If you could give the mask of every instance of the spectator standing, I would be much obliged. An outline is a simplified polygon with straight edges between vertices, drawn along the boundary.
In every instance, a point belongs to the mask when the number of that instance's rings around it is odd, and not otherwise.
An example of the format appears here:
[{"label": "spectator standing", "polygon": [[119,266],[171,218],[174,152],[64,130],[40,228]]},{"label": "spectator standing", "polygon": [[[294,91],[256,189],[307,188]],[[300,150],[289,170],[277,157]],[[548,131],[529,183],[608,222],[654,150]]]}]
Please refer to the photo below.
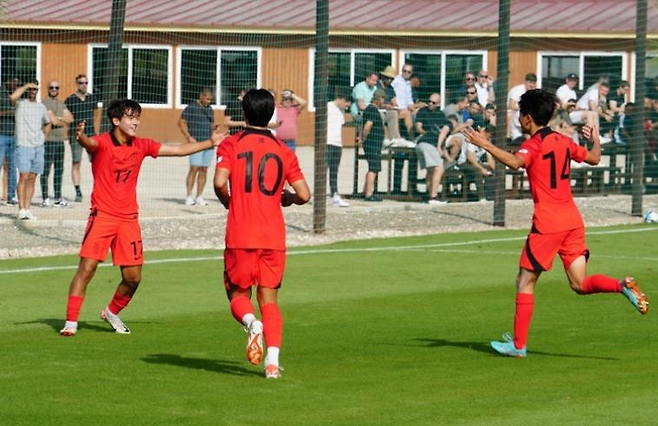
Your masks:
[{"label": "spectator standing", "polygon": [[570,287],[576,294],[612,293],[622,293],[641,314],[646,314],[649,307],[647,298],[641,291],[633,278],[627,277],[621,280],[600,274],[587,276],[587,263],[589,255],[585,240],[585,229],[583,220],[571,193],[571,182],[569,175],[571,160],[597,166],[602,155],[597,129],[587,127],[582,131],[592,144],[591,150],[579,145],[566,136],[554,132],[547,126],[554,114],[557,102],[555,95],[544,90],[531,90],[524,93],[519,100],[520,121],[523,132],[533,136],[524,142],[516,153],[505,151],[486,139],[482,132],[476,132],[472,129],[465,130],[467,139],[491,153],[495,158],[514,170],[524,167],[528,175],[534,206],[531,230],[524,245],[519,264],[519,270],[516,280],[516,310],[513,336],[505,333],[503,341],[491,341],[492,348],[501,355],[517,357],[527,357],[526,343],[534,308],[534,289],[542,272],[550,270],[555,256],[560,255]]},{"label": "spectator standing", "polygon": [[277,129],[277,137],[284,141],[291,150],[295,151],[296,147],[296,141],[298,137],[298,118],[302,111],[305,107],[307,102],[302,98],[289,89],[286,89],[281,92],[281,102],[275,109],[277,117],[281,124]]},{"label": "spectator standing", "polygon": [[113,264],[120,267],[121,279],[108,306],[102,309],[100,316],[118,334],[131,334],[130,329],[119,319],[119,314],[131,301],[141,281],[143,260],[143,249],[141,231],[138,219],[137,186],[141,167],[145,157],[184,156],[217,146],[224,136],[217,128],[209,140],[192,144],[164,145],[152,139],[137,137],[136,133],[140,123],[141,107],[137,101],[125,99],[111,102],[107,110],[107,115],[113,129],[109,132],[91,138],[84,134],[85,122],[81,122],[76,129],[79,142],[89,153],[94,180],[91,196],[91,211],[79,253],[80,261],[70,285],[67,301],[66,322],[59,334],[63,336],[74,336],[78,329],[78,320],[88,285],[95,273],[99,263],[105,260],[111,248]]},{"label": "spectator standing", "polygon": [[371,102],[363,112],[363,132],[361,138],[357,140],[357,143],[362,144],[368,166],[368,170],[365,177],[364,188],[364,199],[368,202],[380,202],[383,200],[375,194],[376,190],[375,185],[376,178],[381,169],[381,152],[385,135],[384,125],[379,110],[383,108],[385,93],[382,89],[377,89],[374,93]]},{"label": "spectator standing", "polygon": [[17,181],[16,162],[16,148],[15,129],[16,125],[15,116],[15,104],[11,101],[10,97],[15,90],[20,86],[20,81],[16,78],[11,78],[4,82],[0,96],[0,168],[5,167],[7,178],[7,204],[14,205],[18,203],[16,196]]},{"label": "spectator standing", "polygon": [[[34,194],[37,175],[43,174],[44,162],[44,142],[51,129],[50,122],[46,108],[43,104],[37,101],[37,95],[39,88],[39,82],[35,80],[16,89],[10,97],[11,101],[16,104],[15,116],[16,120],[17,165],[19,173],[19,178],[17,187],[19,208],[18,219],[23,220],[35,219],[30,210],[31,202]],[[28,95],[26,99],[20,99],[26,91]]]},{"label": "spectator standing", "polygon": [[[179,120],[178,125],[187,142],[192,144],[208,140],[213,133],[214,123],[214,111],[211,105],[213,97],[212,90],[205,88],[200,91],[198,100],[193,103],[188,104],[183,111]],[[187,194],[185,202],[186,205],[194,205],[205,206],[209,204],[202,196],[207,180],[207,171],[214,157],[214,153],[212,148],[208,148],[197,152],[189,156],[189,170],[186,179],[186,188]],[[196,183],[196,196],[192,196],[195,183]]]},{"label": "spectator standing", "polygon": [[395,92],[396,96],[395,96],[397,107],[399,111],[399,118],[403,120],[407,133],[406,139],[410,140],[414,140],[413,117],[416,113],[417,107],[414,101],[413,89],[411,80],[413,76],[413,66],[410,64],[404,64],[400,74],[396,76],[391,84]]},{"label": "spectator standing", "polygon": [[349,106],[350,103],[346,95],[339,90],[336,95],[333,101],[328,102],[327,107],[327,162],[329,177],[329,186],[332,197],[332,204],[336,207],[349,207],[349,204],[343,200],[338,191],[338,172],[342,154],[342,128],[345,123],[345,111]]},{"label": "spectator standing", "polygon": [[[444,152],[442,146],[446,140],[451,130],[451,124],[439,107],[440,105],[440,94],[434,92],[429,99],[428,105],[418,111],[416,119],[416,132],[419,136],[416,138],[417,143],[415,148],[421,169],[426,169],[426,175],[425,179],[426,183],[429,204],[446,204],[446,202],[438,200],[438,190],[444,171],[444,157],[449,157]],[[454,161],[454,157],[450,160]]]},{"label": "spectator standing", "polygon": [[[215,191],[220,201],[228,210],[224,256],[224,282],[232,316],[248,331],[247,360],[257,366],[263,359],[263,338],[268,349],[264,362],[265,378],[277,379],[281,377],[279,360],[283,331],[283,318],[278,305],[278,290],[282,284],[286,256],[285,227],[282,208],[293,204],[302,205],[310,200],[311,194],[295,154],[267,129],[268,121],[273,114],[275,107],[274,99],[268,91],[252,89],[246,93],[243,101],[244,115],[247,126],[244,131],[231,137],[217,149],[217,162],[214,184]],[[251,299],[252,287],[256,287],[257,299],[261,314],[261,320],[257,319]],[[284,182],[288,182],[295,192],[283,189]]]},{"label": "spectator standing", "polygon": [[473,84],[477,92],[478,101],[483,108],[489,103],[495,103],[495,98],[494,85],[495,79],[491,76],[490,76],[486,70],[482,70],[478,72],[477,81]]},{"label": "spectator standing", "polygon": [[90,135],[95,135],[100,127],[100,123],[95,123],[95,114],[98,109],[102,108],[102,104],[96,96],[88,91],[89,81],[86,75],[80,73],[75,79],[76,87],[76,91],[65,100],[65,104],[67,108],[73,116],[73,121],[69,129],[69,143],[71,148],[72,160],[72,166],[71,175],[76,194],[75,198],[75,202],[81,202],[83,198],[81,187],[80,169],[82,154],[82,147],[76,139],[75,128],[83,121],[85,121]]},{"label": "spectator standing", "polygon": [[[42,207],[64,207],[68,206],[68,202],[62,197],[62,181],[64,166],[65,143],[68,136],[68,127],[73,121],[73,116],[67,108],[64,102],[57,98],[60,92],[60,83],[55,80],[49,82],[48,87],[48,96],[42,101],[47,110],[51,126],[51,130],[45,141],[44,170],[40,177],[42,197],[43,198]],[[50,200],[48,190],[50,169],[53,168],[54,203]]]},{"label": "spectator standing", "polygon": [[245,89],[241,89],[238,95],[228,100],[224,114],[224,125],[228,127],[230,136],[231,135],[235,134],[244,129],[245,124],[243,119],[242,106],[242,100],[247,90]]}]

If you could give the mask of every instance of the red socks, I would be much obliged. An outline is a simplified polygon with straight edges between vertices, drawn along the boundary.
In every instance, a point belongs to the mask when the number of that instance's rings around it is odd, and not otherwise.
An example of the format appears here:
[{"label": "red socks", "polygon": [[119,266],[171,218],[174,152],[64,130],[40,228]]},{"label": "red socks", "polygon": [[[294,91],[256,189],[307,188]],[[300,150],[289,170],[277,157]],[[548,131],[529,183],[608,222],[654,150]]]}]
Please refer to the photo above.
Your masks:
[{"label": "red socks", "polygon": [[69,295],[68,297],[66,313],[66,321],[74,322],[78,321],[79,314],[85,297],[79,296],[75,296]]},{"label": "red socks", "polygon": [[109,305],[108,305],[110,312],[114,314],[114,315],[118,315],[128,304],[131,300],[133,296],[126,296],[122,295],[117,292],[115,293]]},{"label": "red socks", "polygon": [[601,274],[594,275],[588,276],[583,280],[582,289],[583,294],[604,293],[620,293],[622,290],[620,280]]},{"label": "red socks", "polygon": [[230,306],[231,312],[234,318],[242,325],[242,320],[246,314],[254,314],[254,309],[251,301],[249,298],[242,296],[238,296],[230,301]]},{"label": "red socks", "polygon": [[267,347],[274,347],[281,348],[283,325],[283,319],[281,313],[277,304],[271,303],[260,306],[260,309],[262,317],[264,338]]},{"label": "red socks", "polygon": [[514,344],[517,349],[521,349],[526,346],[529,329],[533,313],[534,303],[534,294],[518,293],[516,295],[516,311],[514,321]]}]

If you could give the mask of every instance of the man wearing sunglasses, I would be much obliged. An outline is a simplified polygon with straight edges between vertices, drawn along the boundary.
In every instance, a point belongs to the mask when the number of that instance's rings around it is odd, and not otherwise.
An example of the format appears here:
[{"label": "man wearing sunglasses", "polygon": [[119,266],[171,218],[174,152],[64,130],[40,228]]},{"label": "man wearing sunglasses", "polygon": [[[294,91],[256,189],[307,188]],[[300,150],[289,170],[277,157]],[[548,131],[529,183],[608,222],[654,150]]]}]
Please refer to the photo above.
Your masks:
[{"label": "man wearing sunglasses", "polygon": [[[59,100],[58,96],[60,92],[60,83],[55,80],[49,82],[48,87],[48,95],[42,102],[46,107],[52,128],[50,133],[45,140],[44,170],[40,177],[42,197],[42,207],[64,207],[68,206],[68,202],[62,197],[62,179],[64,168],[64,154],[65,148],[64,144],[68,137],[67,127],[73,122],[73,117],[63,101]],[[54,170],[53,176],[54,198],[54,202],[50,200],[48,191],[50,170],[52,167]]]},{"label": "man wearing sunglasses", "polygon": [[36,219],[29,210],[34,193],[36,180],[36,176],[43,173],[44,161],[44,144],[46,136],[50,133],[51,126],[46,107],[36,99],[39,88],[38,80],[33,80],[15,90],[9,98],[16,106],[15,116],[16,122],[16,142],[17,148],[16,155],[19,177],[17,190],[19,209],[18,220],[31,220]]},{"label": "man wearing sunglasses", "polygon": [[73,116],[73,122],[69,127],[69,142],[71,147],[72,159],[72,179],[76,193],[75,202],[81,202],[83,197],[80,186],[80,169],[82,154],[82,146],[78,143],[75,132],[78,125],[81,121],[86,121],[86,128],[89,136],[93,136],[97,134],[97,130],[100,126],[100,123],[95,123],[94,117],[97,109],[102,107],[101,101],[93,94],[88,92],[89,80],[85,74],[79,74],[75,79],[76,91],[67,98],[65,102],[66,106]]}]

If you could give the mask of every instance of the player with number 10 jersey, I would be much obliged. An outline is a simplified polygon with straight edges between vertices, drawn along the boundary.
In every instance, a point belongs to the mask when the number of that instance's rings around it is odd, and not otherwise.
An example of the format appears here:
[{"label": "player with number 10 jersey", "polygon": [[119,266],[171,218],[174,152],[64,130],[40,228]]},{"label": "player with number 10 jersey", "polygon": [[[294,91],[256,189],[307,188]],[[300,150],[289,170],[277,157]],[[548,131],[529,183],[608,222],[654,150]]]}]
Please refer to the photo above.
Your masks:
[{"label": "player with number 10 jersey", "polygon": [[285,224],[281,207],[281,193],[285,181],[292,182],[304,179],[297,157],[282,141],[272,135],[270,131],[253,128],[249,128],[224,141],[218,148],[217,168],[226,168],[230,173],[231,202],[227,220],[226,235],[226,246],[235,249],[262,249],[285,250]]}]

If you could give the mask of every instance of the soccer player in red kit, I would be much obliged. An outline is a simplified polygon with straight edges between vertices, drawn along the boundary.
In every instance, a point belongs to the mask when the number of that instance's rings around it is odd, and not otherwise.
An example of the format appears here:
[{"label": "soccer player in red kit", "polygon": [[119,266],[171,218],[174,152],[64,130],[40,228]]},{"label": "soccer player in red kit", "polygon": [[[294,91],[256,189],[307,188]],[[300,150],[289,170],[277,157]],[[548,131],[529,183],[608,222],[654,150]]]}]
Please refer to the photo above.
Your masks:
[{"label": "soccer player in red kit", "polygon": [[487,140],[482,133],[469,128],[463,131],[467,139],[491,153],[495,158],[514,170],[523,167],[527,172],[534,204],[532,226],[521,255],[519,272],[517,276],[516,311],[514,322],[514,336],[504,335],[504,341],[491,341],[492,348],[504,356],[526,357],[526,343],[534,305],[534,288],[541,273],[550,269],[556,254],[560,256],[572,290],[581,295],[597,293],[622,293],[641,314],[647,314],[649,302],[632,277],[627,277],[621,280],[603,275],[587,275],[587,261],[590,255],[585,243],[584,223],[571,194],[570,161],[595,165],[599,163],[601,154],[599,135],[596,128],[584,127],[583,132],[592,144],[591,150],[578,145],[571,139],[553,131],[547,127],[559,102],[554,95],[546,91],[538,89],[525,92],[520,99],[520,122],[524,133],[531,135],[514,154],[497,147]]},{"label": "soccer player in red kit", "polygon": [[90,155],[94,184],[91,196],[91,210],[79,254],[80,258],[79,265],[70,285],[67,306],[65,327],[59,333],[64,336],[74,336],[78,328],[78,319],[88,285],[94,275],[99,263],[105,260],[110,248],[112,252],[113,264],[120,266],[122,278],[108,306],[101,311],[101,316],[117,333],[129,334],[130,330],[120,319],[118,315],[130,302],[141,280],[143,253],[141,232],[138,220],[138,209],[136,189],[140,168],[145,157],[172,156],[184,156],[217,146],[225,136],[217,128],[210,139],[202,143],[177,145],[163,145],[151,139],[137,137],[136,133],[140,123],[141,106],[136,101],[125,99],[112,102],[106,113],[113,127],[111,131],[91,138],[84,134],[85,123],[81,122],[77,128],[77,139]]},{"label": "soccer player in red kit", "polygon": [[[228,210],[224,259],[224,281],[232,315],[248,331],[247,356],[249,363],[259,365],[263,357],[263,336],[267,347],[264,369],[266,378],[280,378],[279,353],[282,339],[283,319],[277,303],[278,290],[281,286],[286,257],[285,224],[281,206],[302,205],[310,200],[311,195],[295,154],[285,143],[271,134],[267,127],[275,108],[274,99],[269,91],[262,89],[252,89],[247,92],[242,101],[246,129],[223,142],[218,148],[214,188],[219,200]],[[254,285],[256,289],[262,321],[256,318],[251,298]],[[294,192],[283,189],[285,181],[293,188]]]}]

